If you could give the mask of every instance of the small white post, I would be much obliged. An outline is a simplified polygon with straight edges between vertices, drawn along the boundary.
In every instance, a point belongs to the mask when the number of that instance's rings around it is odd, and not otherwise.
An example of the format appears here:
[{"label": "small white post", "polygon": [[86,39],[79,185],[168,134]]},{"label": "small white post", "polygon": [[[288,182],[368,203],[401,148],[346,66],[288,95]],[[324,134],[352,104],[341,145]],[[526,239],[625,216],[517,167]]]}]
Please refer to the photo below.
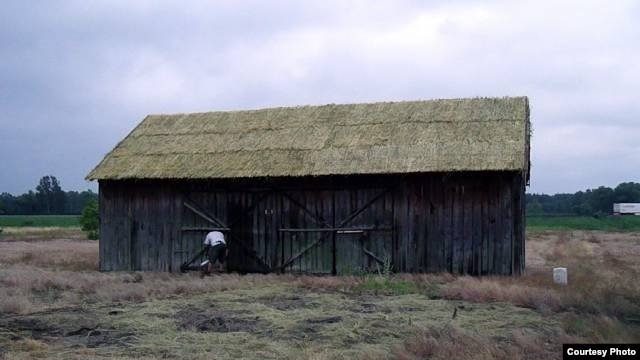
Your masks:
[{"label": "small white post", "polygon": [[554,283],[563,285],[567,285],[568,281],[567,268],[562,267],[558,267],[553,269],[553,277]]}]

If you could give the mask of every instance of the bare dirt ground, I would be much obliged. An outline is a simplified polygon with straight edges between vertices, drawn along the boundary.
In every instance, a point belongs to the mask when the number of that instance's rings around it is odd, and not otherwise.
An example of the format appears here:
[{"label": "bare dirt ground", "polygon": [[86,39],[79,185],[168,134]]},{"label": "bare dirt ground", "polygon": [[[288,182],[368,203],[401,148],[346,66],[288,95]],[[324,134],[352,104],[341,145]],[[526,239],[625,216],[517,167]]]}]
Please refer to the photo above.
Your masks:
[{"label": "bare dirt ground", "polygon": [[[640,233],[569,232],[536,232],[528,235],[526,275],[519,277],[482,277],[454,276],[447,274],[329,277],[224,274],[201,279],[196,274],[134,273],[101,273],[97,271],[97,242],[77,239],[31,240],[5,238],[0,241],[0,359],[139,358],[256,359],[560,359],[562,342],[640,342],[640,287],[636,279],[640,273]],[[569,267],[569,286],[560,287],[551,282],[551,267],[559,265]]]}]

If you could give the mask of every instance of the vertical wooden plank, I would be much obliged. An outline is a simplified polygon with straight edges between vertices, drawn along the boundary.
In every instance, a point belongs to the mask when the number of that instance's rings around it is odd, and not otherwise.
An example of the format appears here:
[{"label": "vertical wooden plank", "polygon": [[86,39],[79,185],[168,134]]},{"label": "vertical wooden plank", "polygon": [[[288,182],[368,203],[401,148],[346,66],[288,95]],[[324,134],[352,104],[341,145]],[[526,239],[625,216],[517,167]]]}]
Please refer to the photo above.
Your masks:
[{"label": "vertical wooden plank", "polygon": [[502,274],[506,275],[510,275],[513,273],[512,268],[513,264],[512,257],[512,245],[514,228],[513,227],[514,223],[513,218],[512,195],[512,185],[510,179],[504,179],[504,183],[503,210],[505,214],[503,241],[502,266]]},{"label": "vertical wooden plank", "polygon": [[172,201],[172,206],[176,219],[172,233],[172,242],[169,255],[171,263],[170,270],[177,273],[182,262],[182,254],[183,234],[181,230],[183,223],[183,211],[184,213],[183,204],[182,191],[186,191],[186,189],[181,189],[181,191],[176,191]]},{"label": "vertical wooden plank", "polygon": [[513,176],[511,183],[513,197],[512,204],[512,208],[514,228],[512,240],[512,253],[511,257],[512,265],[512,273],[519,275],[522,271],[521,255],[522,241],[522,216],[521,179],[521,174],[517,174]]},{"label": "vertical wooden plank", "polygon": [[264,212],[258,216],[263,216],[263,236],[260,251],[262,259],[263,259],[267,265],[271,262],[271,254],[269,250],[269,244],[271,236],[271,223],[275,213],[274,209],[273,196],[268,194],[264,200],[266,213]]},{"label": "vertical wooden plank", "polygon": [[396,193],[396,198],[394,201],[394,211],[396,222],[395,228],[397,257],[394,261],[397,266],[398,271],[403,272],[407,271],[406,262],[406,239],[408,235],[407,210],[408,210],[406,190],[407,186],[403,180]]},{"label": "vertical wooden plank", "polygon": [[283,197],[281,191],[276,191],[274,194],[274,200],[276,208],[274,209],[275,215],[272,222],[272,236],[271,240],[273,245],[271,247],[271,261],[270,265],[275,271],[281,262],[280,253],[281,255],[281,238],[278,229],[282,227],[283,215]]},{"label": "vertical wooden plank", "polygon": [[482,196],[483,190],[481,181],[478,181],[474,186],[474,190],[472,194],[472,233],[473,265],[473,269],[472,274],[479,275],[482,273]]},{"label": "vertical wooden plank", "polygon": [[[290,228],[295,226],[293,222],[293,218],[290,207],[291,206],[289,198],[283,195],[282,198],[282,217],[281,221],[282,225],[282,228]],[[285,261],[291,256],[290,247],[291,238],[291,234],[287,233],[280,233],[279,236],[281,244],[281,250],[280,265],[284,264]],[[288,271],[288,269],[283,269],[283,271]]]},{"label": "vertical wooden plank", "polygon": [[[334,237],[332,233],[327,239],[323,241],[323,245],[321,249],[321,265],[320,272],[326,274],[331,274],[333,271],[333,251],[334,247],[333,244]],[[333,196],[334,192],[330,190],[331,191],[323,191],[322,196],[322,221],[331,227],[334,220],[333,213]]]},{"label": "vertical wooden plank", "polygon": [[430,272],[436,272],[438,259],[436,258],[437,251],[434,247],[433,237],[434,225],[434,218],[433,214],[434,210],[433,181],[433,176],[424,177],[425,194],[423,203],[424,211],[423,209],[425,220],[425,233],[423,241],[425,242],[425,271]]},{"label": "vertical wooden plank", "polygon": [[[394,224],[393,213],[393,200],[394,195],[391,189],[387,193],[385,197],[384,204],[384,214],[382,214],[384,221],[382,226],[389,229],[393,229]],[[384,252],[391,262],[392,267],[394,272],[398,272],[396,266],[394,262],[393,235],[393,230],[384,233],[383,248]],[[389,187],[393,186],[393,184],[388,184]]]},{"label": "vertical wooden plank", "polygon": [[[383,216],[383,221],[382,226],[386,228],[392,229],[394,225],[393,216],[393,192],[389,191],[385,196],[384,201],[384,206],[383,213],[379,216]],[[382,250],[386,255],[389,259],[393,268],[393,271],[397,271],[397,270],[393,261],[394,257],[393,246],[393,232],[389,231],[384,233],[384,237],[382,246]],[[392,184],[387,184],[387,186],[392,186]]]},{"label": "vertical wooden plank", "polygon": [[[264,219],[264,203],[255,204],[253,203],[259,196],[255,191],[249,191],[247,201],[242,209],[248,212],[249,216],[248,221],[251,221],[251,231],[246,233],[246,242],[249,250],[255,252],[256,256],[261,256],[260,252],[263,234],[264,230],[262,226]],[[247,255],[247,259],[253,262],[253,259],[248,259]],[[249,209],[253,206],[253,210]]]},{"label": "vertical wooden plank", "polygon": [[493,176],[493,179],[490,184],[490,193],[489,212],[490,224],[489,231],[488,252],[489,274],[495,274],[499,272],[496,266],[496,254],[500,236],[500,227],[499,198],[500,191],[499,180],[498,176]]},{"label": "vertical wooden plank", "polygon": [[[297,237],[298,234],[293,233],[291,234],[287,234],[288,244],[285,259],[289,258],[295,254],[294,249],[294,243],[298,241]],[[290,216],[291,222],[290,226],[293,228],[302,226],[301,225],[298,214],[298,209],[292,204],[290,204]],[[292,271],[293,265],[291,265],[285,270]]]},{"label": "vertical wooden plank", "polygon": [[123,248],[125,245],[123,233],[124,229],[124,220],[126,216],[126,210],[124,207],[123,197],[120,193],[115,184],[109,185],[112,186],[113,206],[112,205],[113,215],[112,220],[114,229],[113,233],[114,237],[113,248],[111,251],[113,255],[112,265],[113,263],[113,270],[126,270],[123,259],[125,249]]},{"label": "vertical wooden plank", "polygon": [[[320,272],[323,267],[322,261],[323,251],[326,245],[327,241],[322,241],[319,245],[312,249],[313,253],[311,255],[312,259],[312,263],[311,267],[307,271],[312,273],[316,273]],[[316,219],[322,220],[323,216],[323,192],[320,190],[314,190],[313,192],[314,196],[313,213]],[[319,224],[315,224],[314,227],[319,227]],[[325,234],[320,234],[318,235],[322,236]]]},{"label": "vertical wooden plank", "polygon": [[280,224],[282,215],[282,195],[278,192],[274,192],[273,196],[274,210],[274,216],[272,216],[271,227],[270,244],[271,262],[269,263],[272,269],[276,269],[278,265],[279,243],[279,236],[278,229],[280,228]]},{"label": "vertical wooden plank", "polygon": [[453,209],[455,189],[454,186],[447,181],[446,177],[442,177],[441,190],[443,197],[444,210],[442,215],[443,229],[442,235],[443,243],[443,250],[445,269],[446,271],[453,272],[453,217]]},{"label": "vertical wooden plank", "polygon": [[516,213],[518,215],[519,219],[517,230],[517,235],[516,242],[519,250],[516,254],[518,260],[516,263],[516,270],[518,275],[524,274],[526,263],[525,264],[526,256],[526,227],[525,190],[526,180],[521,172],[517,179],[518,200],[515,204],[517,210]]},{"label": "vertical wooden plank", "polygon": [[[292,255],[298,254],[305,245],[307,241],[307,234],[303,233],[296,233],[292,235],[292,249],[291,251]],[[303,228],[307,226],[306,221],[306,217],[303,211],[299,206],[295,208],[297,218],[300,225],[299,226]],[[290,267],[291,271],[297,272],[301,271],[301,259],[296,259]],[[299,201],[302,206],[305,207],[307,206],[306,195],[304,191],[299,191],[300,196]]]},{"label": "vertical wooden plank", "polygon": [[107,251],[112,245],[112,239],[109,231],[111,228],[111,224],[106,222],[106,218],[110,217],[106,210],[110,203],[109,201],[105,199],[105,186],[103,181],[98,181],[98,193],[99,201],[98,205],[99,221],[99,241],[98,245],[99,249],[99,271],[107,271],[111,269],[108,263],[107,263],[111,257]]},{"label": "vertical wooden plank", "polygon": [[147,206],[150,200],[149,189],[145,189],[143,190],[138,190],[133,194],[132,209],[132,222],[133,226],[132,239],[132,245],[136,250],[138,256],[132,257],[133,263],[136,264],[136,270],[146,270],[149,257],[153,255],[151,251],[145,248],[146,242],[146,238],[145,233],[146,229],[145,225]]},{"label": "vertical wooden plank", "polygon": [[[336,234],[334,231],[331,236],[332,248],[332,255],[331,253],[332,259],[332,267],[331,271],[332,275],[337,275],[337,251]],[[331,211],[332,215],[331,216],[331,223],[332,227],[336,228],[336,216],[337,210],[336,208],[337,204],[336,200],[337,194],[337,190],[332,188],[331,194],[332,198]]]},{"label": "vertical wooden plank", "polygon": [[170,259],[169,254],[171,247],[171,229],[175,220],[175,214],[172,213],[170,197],[171,198],[170,190],[166,187],[162,187],[162,212],[166,218],[166,221],[160,225],[161,232],[160,230],[161,245],[159,248],[159,252],[158,263],[160,271],[170,271]]},{"label": "vertical wooden plank", "polygon": [[[316,234],[308,233],[302,233],[301,240],[297,243],[298,247],[297,246],[296,253],[301,251],[307,247],[312,241]],[[306,271],[308,265],[309,257],[309,251],[306,254],[302,256],[296,261],[297,265],[297,271],[302,272]],[[309,216],[301,209],[299,209],[299,214],[300,214],[303,226],[305,228],[313,227],[314,225],[312,221],[310,221]],[[304,208],[309,209],[313,203],[313,200],[310,196],[312,195],[307,191],[302,191],[303,197],[303,203]]]},{"label": "vertical wooden plank", "polygon": [[265,200],[267,206],[268,212],[264,219],[264,236],[261,253],[263,254],[262,257],[266,264],[270,264],[272,260],[271,255],[272,233],[272,224],[275,214],[276,216],[274,198],[273,194],[269,194]]},{"label": "vertical wooden plank", "polygon": [[121,203],[124,210],[122,220],[122,233],[121,231],[122,246],[121,244],[122,255],[120,260],[122,265],[122,270],[131,270],[131,239],[130,235],[131,231],[130,222],[130,206],[129,197],[130,195],[125,193],[124,189],[121,187],[119,192],[121,193]]},{"label": "vertical wooden plank", "polygon": [[[360,267],[363,265],[359,255],[354,244],[357,240],[352,236],[342,236],[341,239],[342,239],[341,243],[346,251],[347,256],[342,259],[346,260],[344,265],[347,272],[351,273],[355,269]],[[347,216],[354,212],[359,207],[360,203],[360,193],[359,189],[354,188],[349,190],[349,203],[348,208],[349,210],[346,214]]]},{"label": "vertical wooden plank", "polygon": [[[259,220],[260,226],[259,230],[260,236],[259,246],[256,250],[256,252],[260,258],[261,258],[268,264],[270,260],[270,256],[268,250],[268,241],[270,228],[269,224],[273,215],[273,207],[271,203],[271,196],[267,195],[261,202],[263,210],[258,212],[257,216],[262,219]],[[256,193],[258,199],[264,195],[260,193]]]},{"label": "vertical wooden plank", "polygon": [[156,235],[157,239],[157,246],[155,262],[155,271],[166,271],[166,246],[167,240],[165,232],[168,227],[169,222],[173,220],[169,211],[167,204],[166,190],[164,186],[160,186],[159,189],[158,209],[154,209],[152,217],[162,216],[164,220],[156,225],[157,231]]},{"label": "vertical wooden plank", "polygon": [[504,186],[502,178],[503,177],[497,176],[498,181],[497,182],[496,207],[496,230],[493,257],[494,262],[493,271],[496,274],[503,274],[502,264],[503,266],[502,258],[504,247],[505,225],[504,223],[505,217],[503,205],[504,192]]},{"label": "vertical wooden plank", "polygon": [[[352,265],[354,261],[351,255],[351,240],[343,236],[339,236],[336,234],[332,234],[335,238],[335,268],[336,274],[346,274],[353,270]],[[334,213],[335,211],[334,227],[337,227],[342,221],[348,217],[351,212],[354,193],[348,189],[340,189],[335,191],[335,202]]]},{"label": "vertical wooden plank", "polygon": [[412,221],[412,229],[410,249],[412,261],[412,265],[409,271],[412,272],[424,272],[424,260],[426,252],[424,238],[424,206],[423,185],[421,181],[418,182],[414,183],[412,189],[409,199],[410,203],[410,209]]},{"label": "vertical wooden plank", "polygon": [[435,236],[435,203],[436,200],[434,195],[433,188],[434,187],[433,176],[429,176],[426,180],[425,191],[424,209],[426,228],[424,242],[425,240],[426,255],[425,253],[426,261],[426,271],[431,272],[437,271],[440,256],[434,240]]},{"label": "vertical wooden plank", "polygon": [[464,207],[462,191],[462,186],[460,183],[458,178],[456,177],[454,185],[453,210],[453,268],[456,273],[464,273],[464,256],[463,252],[464,250],[463,235],[464,223],[463,219],[464,213]]},{"label": "vertical wooden plank", "polygon": [[444,234],[445,228],[444,216],[445,210],[445,199],[443,186],[441,176],[437,176],[432,180],[433,186],[434,206],[434,210],[432,215],[434,226],[432,239],[429,241],[433,242],[434,253],[434,257],[437,258],[437,271],[446,271],[448,270],[446,258],[445,238]]},{"label": "vertical wooden plank", "polygon": [[181,216],[179,210],[181,209],[177,206],[180,196],[180,191],[174,190],[170,187],[168,188],[172,190],[170,190],[168,200],[167,198],[169,209],[170,207],[172,213],[171,217],[173,220],[170,225],[170,227],[167,234],[168,238],[167,249],[167,271],[174,272],[178,271],[178,268],[174,266],[174,256],[173,252],[175,247],[175,243],[179,241],[180,231],[180,220]]},{"label": "vertical wooden plank", "polygon": [[488,274],[489,270],[488,253],[488,246],[489,236],[488,234],[490,226],[489,201],[490,183],[484,177],[481,183],[481,197],[480,195],[481,203],[481,267],[480,274],[483,275]]},{"label": "vertical wooden plank", "polygon": [[400,186],[396,186],[391,192],[390,205],[390,213],[392,230],[391,235],[391,250],[390,252],[394,266],[394,271],[401,271],[399,265],[398,237],[398,228],[399,224],[396,215],[396,205],[398,197],[399,187]]},{"label": "vertical wooden plank", "polygon": [[473,197],[473,186],[466,176],[463,179],[461,191],[462,195],[463,211],[463,231],[462,229],[463,237],[463,273],[468,274],[473,273]]}]

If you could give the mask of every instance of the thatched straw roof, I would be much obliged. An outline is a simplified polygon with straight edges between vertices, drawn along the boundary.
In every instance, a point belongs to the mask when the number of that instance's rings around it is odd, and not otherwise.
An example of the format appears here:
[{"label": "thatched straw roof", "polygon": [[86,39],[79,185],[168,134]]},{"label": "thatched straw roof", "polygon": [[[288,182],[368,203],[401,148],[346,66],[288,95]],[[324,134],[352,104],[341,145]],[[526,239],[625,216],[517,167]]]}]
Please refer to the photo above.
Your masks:
[{"label": "thatched straw roof", "polygon": [[529,110],[527,97],[485,98],[290,107],[240,111],[224,111],[201,113],[148,116],[88,174],[87,179],[190,179],[355,174],[498,170],[527,171],[529,158]]}]

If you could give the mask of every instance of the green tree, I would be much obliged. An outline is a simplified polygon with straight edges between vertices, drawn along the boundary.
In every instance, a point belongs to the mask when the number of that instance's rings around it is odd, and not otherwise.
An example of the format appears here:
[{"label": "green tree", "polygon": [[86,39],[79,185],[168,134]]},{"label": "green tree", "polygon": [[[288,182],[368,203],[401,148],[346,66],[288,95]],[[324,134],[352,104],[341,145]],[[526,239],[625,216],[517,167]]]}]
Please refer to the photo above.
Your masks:
[{"label": "green tree", "polygon": [[536,215],[541,215],[545,212],[544,211],[543,207],[539,200],[535,198],[534,198],[526,204],[526,211],[527,215],[535,216]]},{"label": "green tree", "polygon": [[15,205],[14,203],[15,209],[14,214],[40,214],[38,205],[36,195],[33,191],[29,190],[28,192],[21,195],[15,198]]},{"label": "green tree", "polygon": [[623,202],[635,203],[640,202],[640,183],[628,182],[620,183],[614,190],[614,201],[618,203],[625,203]]},{"label": "green tree", "polygon": [[64,212],[64,205],[66,198],[64,191],[62,190],[58,180],[55,176],[43,176],[40,180],[36,188],[36,197],[41,214],[60,214]]},{"label": "green tree", "polygon": [[80,218],[80,222],[83,231],[87,232],[87,237],[92,240],[97,240],[99,237],[99,225],[98,204],[97,200],[92,200],[87,203],[82,211]]},{"label": "green tree", "polygon": [[608,213],[612,212],[612,205],[614,202],[614,190],[608,187],[601,186],[591,191],[589,197],[588,201],[589,205],[593,212]]}]

